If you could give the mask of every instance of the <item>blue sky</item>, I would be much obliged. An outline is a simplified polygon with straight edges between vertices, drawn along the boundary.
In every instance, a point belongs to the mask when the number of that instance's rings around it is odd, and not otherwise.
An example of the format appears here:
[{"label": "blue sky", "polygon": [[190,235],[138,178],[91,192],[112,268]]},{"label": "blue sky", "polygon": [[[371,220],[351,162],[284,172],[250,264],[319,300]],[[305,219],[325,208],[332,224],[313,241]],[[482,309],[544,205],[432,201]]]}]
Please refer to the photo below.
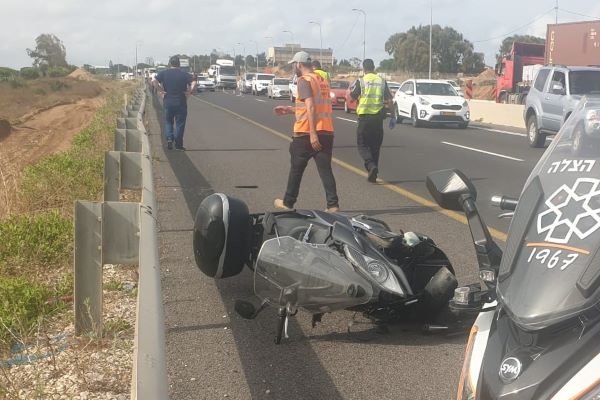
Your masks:
[{"label": "blue sky", "polygon": [[[197,0],[45,0],[3,0],[0,16],[0,65],[18,68],[32,64],[24,49],[35,47],[34,38],[41,33],[55,33],[67,48],[67,60],[73,64],[107,65],[109,60],[126,64],[134,64],[136,41],[138,45],[138,61],[152,56],[156,61],[166,61],[169,55],[178,53],[205,54],[214,48],[230,53],[252,53],[265,51],[268,46],[292,42],[292,34],[283,31],[292,31],[295,42],[307,47],[319,47],[319,27],[308,21],[321,22],[324,47],[332,47],[336,58],[362,57],[363,16],[352,8],[362,8],[366,13],[366,54],[377,62],[388,57],[383,44],[392,33],[404,31],[415,25],[429,25],[430,0],[395,0],[302,2],[285,0],[237,1]],[[453,27],[475,44],[475,49],[485,54],[486,64],[491,64],[504,35],[510,32],[545,36],[546,24],[554,22],[555,0],[505,0],[501,2],[488,0],[433,0],[433,23]],[[590,19],[573,13],[600,17],[600,2],[588,0],[559,0],[559,23]]]}]

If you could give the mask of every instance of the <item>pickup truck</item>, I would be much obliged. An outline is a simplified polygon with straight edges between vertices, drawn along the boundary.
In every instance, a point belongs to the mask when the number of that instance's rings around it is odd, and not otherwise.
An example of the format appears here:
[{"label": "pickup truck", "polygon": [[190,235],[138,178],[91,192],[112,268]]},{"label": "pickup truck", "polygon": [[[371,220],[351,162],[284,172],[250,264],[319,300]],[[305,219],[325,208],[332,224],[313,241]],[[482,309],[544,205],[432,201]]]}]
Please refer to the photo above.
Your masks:
[{"label": "pickup truck", "polygon": [[538,72],[533,85],[527,95],[524,110],[524,120],[526,125],[528,142],[531,147],[544,147],[546,136],[556,134],[567,120],[583,96],[600,96],[600,67],[582,67],[544,66]]}]

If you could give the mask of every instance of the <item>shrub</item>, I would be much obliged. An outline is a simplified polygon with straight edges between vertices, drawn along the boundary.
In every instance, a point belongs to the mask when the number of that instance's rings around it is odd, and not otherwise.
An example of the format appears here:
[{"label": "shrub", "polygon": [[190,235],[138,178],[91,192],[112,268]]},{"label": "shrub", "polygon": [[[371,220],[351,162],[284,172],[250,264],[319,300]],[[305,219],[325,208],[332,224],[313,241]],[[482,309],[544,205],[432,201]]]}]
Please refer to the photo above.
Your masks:
[{"label": "shrub", "polygon": [[45,90],[42,88],[36,88],[33,90],[33,94],[38,95],[45,96],[47,94]]},{"label": "shrub", "polygon": [[10,68],[4,67],[0,67],[0,81],[5,80],[7,80],[12,77],[17,75],[19,73],[15,70]]},{"label": "shrub", "polygon": [[40,77],[40,73],[38,69],[30,67],[25,67],[20,69],[20,76],[25,79],[37,79]]},{"label": "shrub", "polygon": [[47,72],[48,76],[51,77],[63,77],[68,75],[71,71],[68,69],[64,67],[50,67]]},{"label": "shrub", "polygon": [[54,80],[49,83],[49,86],[52,91],[59,91],[65,89],[66,89],[69,87],[66,83],[59,80]]},{"label": "shrub", "polygon": [[67,261],[71,253],[72,240],[72,223],[70,219],[64,217],[56,209],[35,214],[14,215],[0,221],[0,270],[15,271],[19,268],[44,264],[46,266],[57,266]]},{"label": "shrub", "polygon": [[10,85],[13,89],[20,88],[25,86],[25,83],[23,79],[19,77],[15,76],[14,76],[10,78],[9,77],[8,81]]},{"label": "shrub", "polygon": [[10,277],[0,276],[0,348],[7,347],[15,341],[15,337],[20,339],[30,334],[33,329],[37,326],[41,318],[61,309],[65,306],[60,303],[47,301],[54,295],[58,293],[57,290],[31,281],[23,277]]}]

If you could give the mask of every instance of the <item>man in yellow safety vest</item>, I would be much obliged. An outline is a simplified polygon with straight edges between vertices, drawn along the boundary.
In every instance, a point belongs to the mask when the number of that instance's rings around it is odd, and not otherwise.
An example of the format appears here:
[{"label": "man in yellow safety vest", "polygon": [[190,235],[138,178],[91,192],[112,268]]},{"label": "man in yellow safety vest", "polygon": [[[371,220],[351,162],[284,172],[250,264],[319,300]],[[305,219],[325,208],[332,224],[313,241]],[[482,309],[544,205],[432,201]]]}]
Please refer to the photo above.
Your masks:
[{"label": "man in yellow safety vest", "polygon": [[[368,173],[368,182],[376,182],[379,170],[379,162],[380,150],[383,140],[384,133],[383,128],[383,123],[387,113],[383,105],[387,104],[388,108],[392,114],[391,119],[395,121],[394,111],[392,105],[392,95],[387,85],[386,81],[374,72],[374,63],[372,59],[364,59],[363,64],[364,76],[353,83],[350,94],[353,99],[358,101],[356,112],[358,116],[357,139],[357,145],[360,156],[363,158],[365,167]],[[393,128],[392,123],[389,128]]]}]

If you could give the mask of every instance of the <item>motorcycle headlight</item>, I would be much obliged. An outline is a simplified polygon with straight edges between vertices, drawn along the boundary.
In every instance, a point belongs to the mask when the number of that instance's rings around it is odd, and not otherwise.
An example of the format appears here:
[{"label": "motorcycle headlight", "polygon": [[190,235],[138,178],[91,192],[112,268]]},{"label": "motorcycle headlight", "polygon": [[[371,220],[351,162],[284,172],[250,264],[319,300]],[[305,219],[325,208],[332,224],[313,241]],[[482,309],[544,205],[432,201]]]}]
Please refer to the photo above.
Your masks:
[{"label": "motorcycle headlight", "polygon": [[353,248],[349,246],[345,246],[344,249],[345,254],[352,264],[361,272],[376,283],[380,287],[388,291],[404,296],[405,294],[400,285],[396,277],[384,261],[376,260],[364,255]]},{"label": "motorcycle headlight", "polygon": [[425,105],[426,106],[430,104],[428,100],[427,102],[427,100],[423,98],[419,98],[420,103],[421,105]]},{"label": "motorcycle headlight", "polygon": [[474,324],[470,332],[465,352],[465,356],[458,387],[457,400],[472,400],[476,398],[476,388],[472,381],[471,381],[469,373],[475,338],[479,329],[477,325]]},{"label": "motorcycle headlight", "polygon": [[380,262],[376,261],[368,262],[367,269],[368,272],[374,280],[380,284],[385,283],[389,276],[389,271],[388,273],[387,267]]}]

